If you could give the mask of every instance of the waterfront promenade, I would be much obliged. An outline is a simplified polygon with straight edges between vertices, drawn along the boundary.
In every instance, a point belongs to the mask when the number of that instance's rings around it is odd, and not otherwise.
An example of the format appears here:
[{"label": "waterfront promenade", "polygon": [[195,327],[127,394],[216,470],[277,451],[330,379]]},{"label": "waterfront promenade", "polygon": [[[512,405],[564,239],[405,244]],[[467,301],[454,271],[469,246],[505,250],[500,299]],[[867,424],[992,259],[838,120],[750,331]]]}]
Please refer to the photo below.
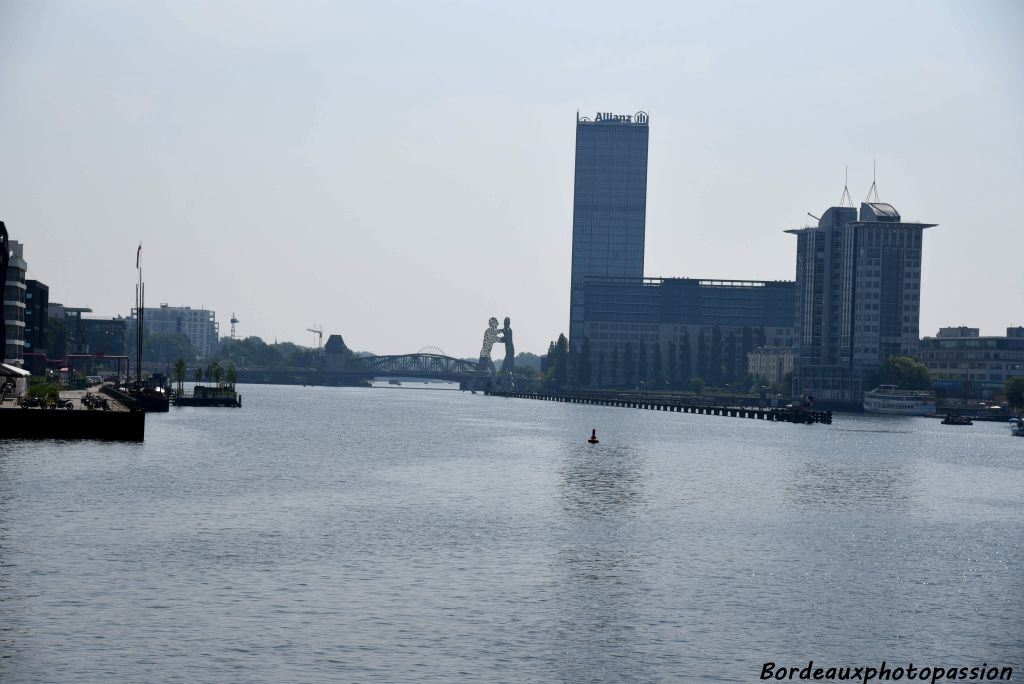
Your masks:
[{"label": "waterfront promenade", "polygon": [[142,441],[145,435],[145,415],[140,411],[134,410],[116,398],[116,393],[102,392],[109,410],[88,407],[83,401],[86,394],[101,392],[96,387],[85,390],[61,391],[59,397],[70,403],[70,407],[46,408],[21,406],[13,400],[6,400],[0,407],[0,425],[5,439],[88,439]]}]

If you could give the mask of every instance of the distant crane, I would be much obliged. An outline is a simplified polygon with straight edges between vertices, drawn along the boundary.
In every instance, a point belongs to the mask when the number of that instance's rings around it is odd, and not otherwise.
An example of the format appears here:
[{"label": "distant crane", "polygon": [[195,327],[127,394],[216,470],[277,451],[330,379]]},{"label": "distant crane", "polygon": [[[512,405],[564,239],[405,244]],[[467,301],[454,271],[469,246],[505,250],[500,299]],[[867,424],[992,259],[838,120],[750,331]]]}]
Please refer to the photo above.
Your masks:
[{"label": "distant crane", "polygon": [[315,326],[306,330],[313,333],[317,336],[317,341],[316,348],[322,347],[323,342],[322,338],[323,334],[322,326]]},{"label": "distant crane", "polygon": [[240,321],[236,317],[235,313],[233,311],[230,321],[231,326],[230,331],[230,339],[235,340],[236,338],[236,324]]}]

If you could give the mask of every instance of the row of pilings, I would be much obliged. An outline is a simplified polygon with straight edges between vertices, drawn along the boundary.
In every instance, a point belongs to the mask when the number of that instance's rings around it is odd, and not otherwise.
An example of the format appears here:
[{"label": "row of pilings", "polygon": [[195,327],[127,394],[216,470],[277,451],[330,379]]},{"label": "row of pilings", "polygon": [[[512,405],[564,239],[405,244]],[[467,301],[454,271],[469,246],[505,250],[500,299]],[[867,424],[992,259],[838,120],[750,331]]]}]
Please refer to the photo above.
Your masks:
[{"label": "row of pilings", "polygon": [[828,410],[815,410],[809,407],[788,408],[711,405],[689,402],[679,399],[670,399],[655,397],[646,398],[641,395],[614,395],[564,392],[549,393],[501,392],[489,392],[493,396],[560,402],[686,413],[808,424],[819,423],[832,424],[832,412]]}]

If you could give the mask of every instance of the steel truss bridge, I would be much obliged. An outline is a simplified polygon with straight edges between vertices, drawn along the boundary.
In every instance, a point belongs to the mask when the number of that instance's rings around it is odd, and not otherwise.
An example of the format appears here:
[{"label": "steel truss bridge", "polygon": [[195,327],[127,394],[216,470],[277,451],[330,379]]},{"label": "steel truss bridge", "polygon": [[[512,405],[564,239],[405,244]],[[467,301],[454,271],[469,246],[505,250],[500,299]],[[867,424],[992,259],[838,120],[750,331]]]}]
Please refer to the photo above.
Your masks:
[{"label": "steel truss bridge", "polygon": [[417,353],[416,354],[358,357],[348,358],[344,371],[376,377],[403,377],[445,380],[457,382],[468,380],[477,370],[477,362],[463,360],[437,354]]}]

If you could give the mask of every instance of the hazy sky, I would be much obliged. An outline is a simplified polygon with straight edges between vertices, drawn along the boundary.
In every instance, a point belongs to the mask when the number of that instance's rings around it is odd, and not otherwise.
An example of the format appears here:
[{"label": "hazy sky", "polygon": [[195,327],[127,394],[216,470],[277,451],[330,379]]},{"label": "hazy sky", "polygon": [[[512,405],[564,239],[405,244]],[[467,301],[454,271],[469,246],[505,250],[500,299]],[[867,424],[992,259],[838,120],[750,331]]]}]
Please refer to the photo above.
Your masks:
[{"label": "hazy sky", "polygon": [[30,277],[49,283],[51,300],[113,316],[132,307],[135,247],[143,241],[148,303],[213,308],[226,335],[230,314],[238,314],[240,334],[312,344],[311,324],[342,334],[351,348],[401,354],[432,344],[457,357],[476,355],[488,316],[512,316],[518,350],[541,352],[567,325],[576,112],[650,112],[650,128],[646,275],[736,279],[793,279],[796,238],[783,233],[840,200],[846,164],[855,201],[865,198],[877,159],[879,192],[906,217],[941,224],[925,233],[921,331],[930,336],[939,326],[969,324],[991,335],[1024,323],[1024,224],[1020,210],[1024,165],[1024,2],[704,2],[696,3],[358,2],[0,2],[0,217],[25,248]]}]

